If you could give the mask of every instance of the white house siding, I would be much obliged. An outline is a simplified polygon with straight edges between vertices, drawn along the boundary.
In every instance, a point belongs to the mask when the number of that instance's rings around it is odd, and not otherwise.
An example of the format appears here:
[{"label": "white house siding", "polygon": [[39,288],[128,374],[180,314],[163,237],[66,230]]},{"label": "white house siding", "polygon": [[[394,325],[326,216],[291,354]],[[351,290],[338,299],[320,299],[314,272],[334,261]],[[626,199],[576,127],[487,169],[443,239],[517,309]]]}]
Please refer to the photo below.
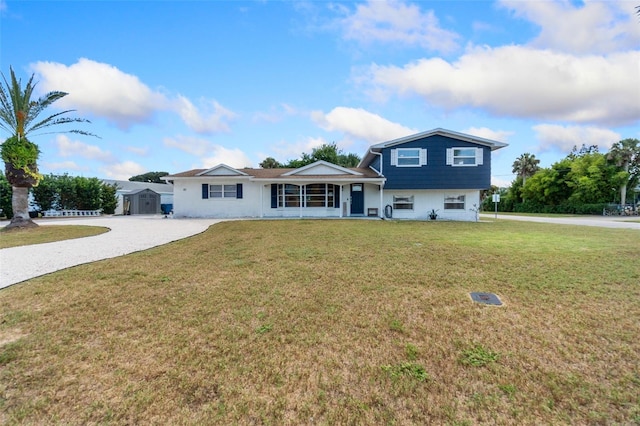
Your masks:
[{"label": "white house siding", "polygon": [[[429,213],[433,209],[437,210],[437,220],[476,221],[476,214],[473,210],[475,205],[476,207],[480,205],[479,197],[481,193],[477,190],[384,190],[384,206],[390,205],[393,206],[393,196],[414,196],[414,206],[413,210],[407,210],[393,209],[393,219],[404,219],[425,220],[429,220]],[[465,195],[465,210],[444,210],[444,200],[446,195]]]},{"label": "white house siding", "polygon": [[[231,178],[227,180],[217,178],[209,180],[205,179],[187,180],[175,179],[174,184],[174,217],[211,218],[229,218],[260,217],[260,185],[249,181],[243,178]],[[243,183],[243,199],[202,198],[202,187],[204,183],[222,185]]]}]

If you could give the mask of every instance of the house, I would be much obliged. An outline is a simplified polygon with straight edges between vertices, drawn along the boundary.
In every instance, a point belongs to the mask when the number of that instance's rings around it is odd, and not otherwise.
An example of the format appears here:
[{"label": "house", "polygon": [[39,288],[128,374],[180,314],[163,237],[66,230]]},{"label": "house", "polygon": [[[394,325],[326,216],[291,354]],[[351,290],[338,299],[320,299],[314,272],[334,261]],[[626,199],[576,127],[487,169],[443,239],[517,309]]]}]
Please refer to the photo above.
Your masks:
[{"label": "house", "polygon": [[111,185],[115,184],[117,186],[116,195],[118,203],[114,213],[119,215],[126,214],[159,214],[164,210],[171,211],[173,203],[173,185],[169,184],[132,181],[102,179],[105,184]]},{"label": "house", "polygon": [[476,220],[475,210],[480,204],[480,192],[491,187],[491,151],[505,147],[505,143],[442,129],[436,129],[370,146],[357,168],[345,168],[322,160],[296,169],[256,169],[248,168],[236,169],[223,164],[207,169],[196,169],[162,177],[174,185],[174,217],[211,217],[232,218],[249,217],[272,218],[295,217],[382,217],[404,219],[428,219],[431,211],[437,211],[438,218],[450,220]]}]

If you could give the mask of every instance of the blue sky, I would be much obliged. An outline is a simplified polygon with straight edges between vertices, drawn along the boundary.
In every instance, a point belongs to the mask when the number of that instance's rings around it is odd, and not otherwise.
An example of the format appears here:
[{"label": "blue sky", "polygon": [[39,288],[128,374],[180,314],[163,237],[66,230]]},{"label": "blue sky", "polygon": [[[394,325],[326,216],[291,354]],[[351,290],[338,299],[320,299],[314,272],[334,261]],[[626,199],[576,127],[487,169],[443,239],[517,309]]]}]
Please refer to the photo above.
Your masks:
[{"label": "blue sky", "polygon": [[151,171],[179,172],[224,163],[234,167],[255,167],[269,155],[284,163],[322,144],[334,142],[344,151],[363,156],[369,145],[439,127],[498,140],[510,145],[493,153],[492,182],[506,186],[513,180],[512,163],[521,153],[533,152],[545,168],[567,155],[574,145],[597,144],[603,153],[620,138],[640,138],[640,17],[634,14],[637,1],[364,1],[26,1],[0,0],[0,69],[6,76],[11,65],[24,82],[35,72],[39,91],[61,90],[71,93],[54,106],[78,111],[75,115],[90,119],[92,124],[75,126],[99,135],[101,139],[71,134],[33,134],[30,139],[41,146],[40,172],[120,179]]}]

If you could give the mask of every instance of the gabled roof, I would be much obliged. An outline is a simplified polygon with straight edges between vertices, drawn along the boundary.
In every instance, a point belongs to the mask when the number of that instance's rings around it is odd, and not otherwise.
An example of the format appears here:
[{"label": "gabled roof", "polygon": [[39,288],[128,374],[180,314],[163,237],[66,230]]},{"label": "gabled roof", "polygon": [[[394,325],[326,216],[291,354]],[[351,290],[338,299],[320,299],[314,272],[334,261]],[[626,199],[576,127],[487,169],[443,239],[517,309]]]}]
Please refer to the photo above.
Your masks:
[{"label": "gabled roof", "polygon": [[231,167],[224,164],[220,164],[212,168],[207,169],[199,173],[198,172],[198,176],[204,175],[209,176],[236,176],[240,175],[243,176],[247,176],[247,174],[237,169]]},{"label": "gabled roof", "polygon": [[443,136],[488,147],[493,151],[507,146],[509,144],[493,140],[440,128],[435,129],[403,137],[373,145],[369,149],[358,166],[363,167],[368,164],[370,164],[374,156],[370,151],[380,152],[383,148],[387,148],[393,146],[403,144],[436,135]]},{"label": "gabled roof", "polygon": [[299,168],[295,169],[283,174],[282,176],[303,175],[330,175],[349,174],[359,176],[363,175],[361,173],[326,161],[320,160]]},{"label": "gabled roof", "polygon": [[[321,162],[327,164],[320,164],[312,163],[323,168],[309,167],[305,166],[297,169],[289,168],[254,169],[250,168],[236,169],[239,173],[234,176],[244,176],[250,180],[263,181],[296,181],[325,180],[337,181],[370,180],[379,180],[384,178],[369,168],[345,168],[325,162]],[[162,177],[167,180],[195,178],[201,179],[222,178],[234,177],[231,175],[206,175],[205,172],[212,169],[194,169]],[[295,173],[304,168],[303,173]]]}]

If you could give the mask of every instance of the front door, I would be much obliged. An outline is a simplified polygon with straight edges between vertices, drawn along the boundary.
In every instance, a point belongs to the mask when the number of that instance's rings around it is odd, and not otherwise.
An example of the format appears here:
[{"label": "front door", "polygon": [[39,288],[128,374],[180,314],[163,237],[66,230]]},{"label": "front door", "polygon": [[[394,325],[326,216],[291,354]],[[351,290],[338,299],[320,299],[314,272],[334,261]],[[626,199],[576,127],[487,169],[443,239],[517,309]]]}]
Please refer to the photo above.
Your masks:
[{"label": "front door", "polygon": [[363,184],[359,183],[357,184],[351,184],[351,212],[350,210],[351,215],[364,215],[364,191]]}]

